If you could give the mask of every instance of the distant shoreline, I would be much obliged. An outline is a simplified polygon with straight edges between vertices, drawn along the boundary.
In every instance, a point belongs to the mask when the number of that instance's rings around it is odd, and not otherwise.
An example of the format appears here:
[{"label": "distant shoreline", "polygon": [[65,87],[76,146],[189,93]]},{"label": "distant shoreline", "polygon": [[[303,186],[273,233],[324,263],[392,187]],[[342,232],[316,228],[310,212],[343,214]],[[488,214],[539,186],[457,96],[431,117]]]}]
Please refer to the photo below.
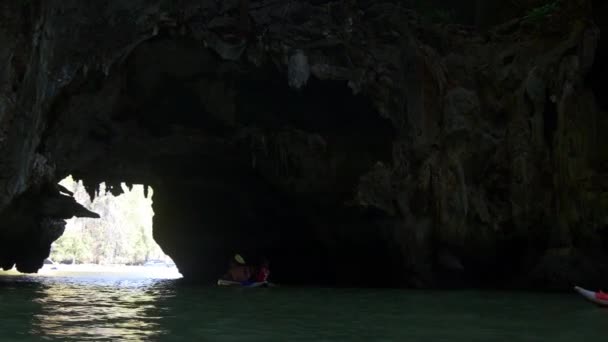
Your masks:
[{"label": "distant shoreline", "polygon": [[120,265],[75,264],[54,264],[52,265],[45,265],[36,273],[31,274],[21,273],[14,269],[7,271],[0,271],[0,276],[6,275],[7,276],[21,275],[26,276],[55,276],[66,277],[89,276],[122,276],[130,278],[132,277],[137,278],[143,277],[148,278],[154,278],[173,279],[182,277],[176,266],[142,266]]}]

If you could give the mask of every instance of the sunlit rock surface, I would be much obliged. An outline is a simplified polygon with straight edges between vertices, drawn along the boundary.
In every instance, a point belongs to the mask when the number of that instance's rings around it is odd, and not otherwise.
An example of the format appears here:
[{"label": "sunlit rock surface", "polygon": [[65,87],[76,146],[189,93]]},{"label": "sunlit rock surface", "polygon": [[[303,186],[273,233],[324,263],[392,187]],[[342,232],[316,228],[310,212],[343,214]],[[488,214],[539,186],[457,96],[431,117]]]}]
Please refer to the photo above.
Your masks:
[{"label": "sunlit rock surface", "polygon": [[604,3],[578,0],[547,7],[540,1],[522,1],[517,9],[509,2],[468,1],[454,7],[453,17],[410,9],[408,1],[93,1],[51,1],[5,2],[0,5],[0,235],[0,263],[4,268],[16,264],[24,272],[35,271],[61,231],[60,220],[71,215],[94,216],[71,204],[56,204],[59,190],[50,186],[69,174],[84,181],[92,196],[101,181],[120,192],[120,181],[154,186],[154,236],[187,278],[208,282],[217,278],[234,252],[242,253],[251,260],[263,255],[271,259],[274,277],[281,282],[384,286],[509,286],[566,288],[575,283],[594,285],[608,280],[608,146],[606,105],[606,42],[601,38],[606,11]]}]

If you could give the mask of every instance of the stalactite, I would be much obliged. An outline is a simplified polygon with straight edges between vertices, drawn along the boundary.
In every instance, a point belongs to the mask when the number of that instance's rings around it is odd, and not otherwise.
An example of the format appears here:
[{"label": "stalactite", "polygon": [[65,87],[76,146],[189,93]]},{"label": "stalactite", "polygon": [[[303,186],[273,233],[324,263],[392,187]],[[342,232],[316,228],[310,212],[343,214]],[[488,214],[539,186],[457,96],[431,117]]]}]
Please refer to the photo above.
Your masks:
[{"label": "stalactite", "polygon": [[99,185],[97,184],[92,184],[88,182],[85,180],[83,180],[83,187],[84,185],[86,191],[89,196],[91,202],[93,202],[95,200],[96,194],[97,194],[99,190],[98,189]]}]

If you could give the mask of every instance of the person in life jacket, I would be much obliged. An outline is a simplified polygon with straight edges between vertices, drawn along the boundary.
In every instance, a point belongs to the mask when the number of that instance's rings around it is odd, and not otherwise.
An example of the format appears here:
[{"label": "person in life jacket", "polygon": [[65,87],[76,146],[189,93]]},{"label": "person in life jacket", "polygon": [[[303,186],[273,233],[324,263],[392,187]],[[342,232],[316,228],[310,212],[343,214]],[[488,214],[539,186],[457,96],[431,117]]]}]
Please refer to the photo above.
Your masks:
[{"label": "person in life jacket", "polygon": [[267,282],[270,274],[269,266],[269,262],[267,258],[262,258],[262,260],[255,275],[255,281],[258,282]]}]

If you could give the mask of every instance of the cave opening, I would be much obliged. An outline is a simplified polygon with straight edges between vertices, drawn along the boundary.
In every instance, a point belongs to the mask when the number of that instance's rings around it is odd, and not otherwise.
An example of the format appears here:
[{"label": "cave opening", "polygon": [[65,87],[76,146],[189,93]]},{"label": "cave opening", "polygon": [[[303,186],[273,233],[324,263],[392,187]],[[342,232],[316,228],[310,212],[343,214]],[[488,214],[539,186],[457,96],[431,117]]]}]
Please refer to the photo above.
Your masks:
[{"label": "cave opening", "polygon": [[97,275],[110,274],[126,276],[140,276],[160,278],[181,278],[171,257],[165,254],[153,238],[152,221],[154,214],[152,207],[153,190],[145,185],[119,183],[114,185],[102,183],[93,189],[84,186],[83,182],[74,180],[71,175],[58,182],[63,190],[72,194],[75,200],[88,210],[99,214],[100,218],[75,218],[67,219],[63,235],[52,244],[50,254],[41,271],[42,273],[68,275],[93,274]]},{"label": "cave opening", "polygon": [[140,276],[159,278],[181,278],[172,259],[164,253],[153,237],[152,224],[154,213],[152,207],[153,190],[143,185],[121,183],[114,185],[101,183],[92,191],[86,188],[81,180],[77,181],[69,175],[59,183],[63,190],[72,194],[73,198],[86,209],[99,214],[100,218],[79,218],[75,217],[66,220],[65,229],[61,237],[52,244],[50,254],[40,272],[49,275],[74,276],[85,275],[105,275],[110,274],[127,277]]}]

